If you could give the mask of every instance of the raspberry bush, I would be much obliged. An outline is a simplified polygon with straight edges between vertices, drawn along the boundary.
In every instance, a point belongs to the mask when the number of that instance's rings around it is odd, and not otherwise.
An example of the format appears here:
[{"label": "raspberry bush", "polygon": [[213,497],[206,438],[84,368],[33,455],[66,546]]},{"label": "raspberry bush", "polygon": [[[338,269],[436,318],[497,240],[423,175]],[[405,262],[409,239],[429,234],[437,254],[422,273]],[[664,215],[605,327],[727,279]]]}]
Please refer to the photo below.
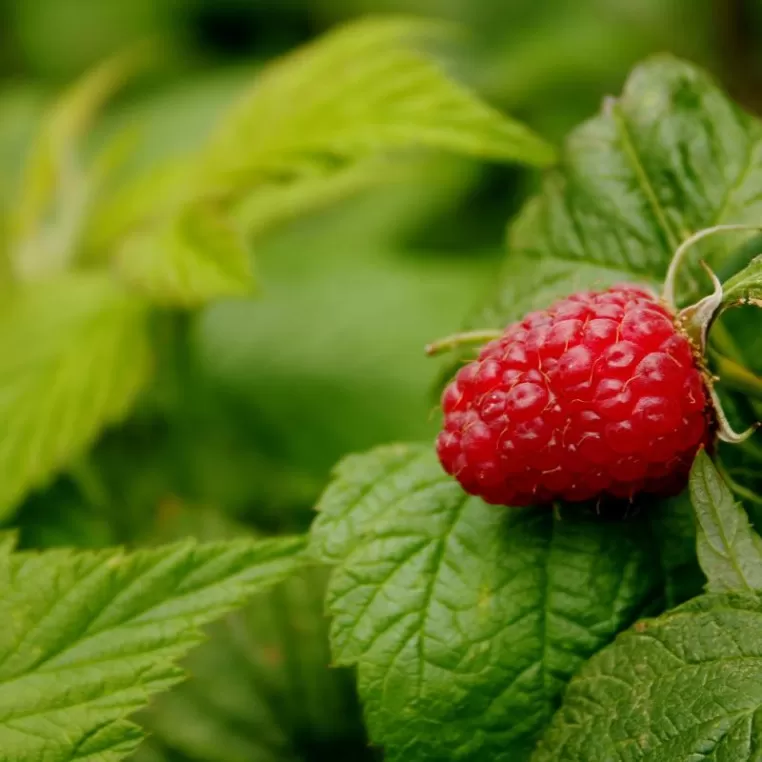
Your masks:
[{"label": "raspberry bush", "polygon": [[320,503],[309,541],[312,557],[333,567],[327,597],[334,661],[355,667],[370,736],[392,762],[437,760],[527,762],[754,760],[762,747],[760,657],[762,542],[757,534],[760,449],[755,436],[735,434],[760,419],[759,300],[762,293],[756,226],[762,225],[762,124],[733,104],[707,75],[682,61],[660,56],[635,69],[619,98],[606,99],[599,114],[569,135],[557,166],[546,172],[541,190],[509,225],[505,267],[493,299],[466,321],[466,332],[431,344],[429,352],[457,348],[458,360],[442,389],[442,428],[436,444],[394,444],[342,461]]},{"label": "raspberry bush", "polygon": [[[527,128],[482,102],[421,51],[444,30],[427,22],[397,17],[356,21],[267,66],[180,160],[134,155],[118,127],[90,134],[107,97],[136,71],[141,56],[118,56],[74,85],[43,115],[17,184],[0,198],[0,419],[0,519],[13,531],[0,533],[0,759],[9,762],[116,762],[137,752],[139,762],[324,759],[359,754],[399,762],[751,762],[762,750],[762,538],[762,451],[753,425],[762,418],[762,238],[762,124],[734,105],[705,73],[665,56],[648,61],[558,151]],[[380,371],[408,390],[406,368],[363,363],[375,335],[360,319],[335,356],[326,351],[316,321],[367,296],[349,276],[339,289],[318,256],[308,223],[288,246],[330,285],[315,303],[289,287],[268,313],[252,312],[252,243],[281,222],[387,180],[422,148],[543,169],[541,188],[510,223],[504,271],[488,303],[459,325],[462,270],[450,270],[447,291],[426,291],[439,306],[414,321],[457,333],[429,345],[429,353],[454,349],[435,387],[443,408],[438,441],[390,444],[341,460],[314,513],[305,472],[283,468],[293,450],[281,441],[268,396],[255,423],[213,395],[195,365],[221,317],[245,325],[253,314],[279,317],[303,300],[298,316],[267,344],[275,373],[258,388],[275,387],[305,450],[345,450],[320,436],[335,427],[335,401],[346,401],[347,377],[303,400],[280,374],[285,355],[322,382],[339,354],[351,355],[371,397],[361,406],[362,441],[376,439],[368,410],[385,432],[410,415],[391,403],[411,395],[383,395]],[[383,238],[375,211],[325,233],[325,247],[355,260],[357,242]],[[397,293],[427,268],[408,261],[386,282],[374,260],[365,275],[374,288]],[[176,662],[201,641],[200,629],[253,597],[250,608],[217,624],[211,641],[192,655],[190,681],[169,692],[184,674]],[[256,426],[267,457],[255,461],[235,436]],[[238,329],[215,357],[221,364],[239,361]],[[392,216],[405,216],[410,197],[393,186]],[[280,503],[250,489],[258,479],[279,487]],[[53,550],[64,540],[98,550]],[[128,550],[102,548],[116,543],[151,546]],[[190,533],[208,542],[173,541]]]}]

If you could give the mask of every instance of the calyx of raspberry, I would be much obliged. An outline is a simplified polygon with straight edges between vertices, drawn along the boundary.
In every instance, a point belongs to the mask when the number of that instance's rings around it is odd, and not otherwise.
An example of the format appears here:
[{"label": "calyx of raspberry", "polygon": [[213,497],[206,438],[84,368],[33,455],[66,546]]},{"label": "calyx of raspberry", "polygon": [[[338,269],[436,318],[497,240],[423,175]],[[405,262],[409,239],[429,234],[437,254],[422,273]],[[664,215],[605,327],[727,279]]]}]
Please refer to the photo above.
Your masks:
[{"label": "calyx of raspberry", "polygon": [[[704,229],[687,238],[676,250],[666,275],[662,297],[669,308],[677,314],[676,320],[679,327],[691,340],[698,349],[699,356],[702,360],[706,354],[708,335],[712,324],[723,310],[723,286],[713,271],[702,260],[701,265],[713,283],[713,292],[697,302],[684,308],[678,312],[675,295],[678,273],[690,248],[699,241],[720,232],[735,232],[761,229],[756,226],[730,224],[716,226]],[[733,429],[724,412],[721,401],[715,391],[712,378],[707,378],[707,384],[713,407],[717,426],[717,436],[723,441],[730,443],[741,443],[750,437],[756,429],[755,425],[740,433]]]}]

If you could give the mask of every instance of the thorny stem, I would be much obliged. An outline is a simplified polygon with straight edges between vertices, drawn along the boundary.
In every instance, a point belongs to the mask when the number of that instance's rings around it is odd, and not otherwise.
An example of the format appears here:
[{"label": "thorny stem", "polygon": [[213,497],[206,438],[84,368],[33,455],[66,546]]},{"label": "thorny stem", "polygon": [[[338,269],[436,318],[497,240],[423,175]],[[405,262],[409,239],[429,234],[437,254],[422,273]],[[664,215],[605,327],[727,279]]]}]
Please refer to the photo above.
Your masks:
[{"label": "thorny stem", "polygon": [[662,294],[664,301],[676,312],[675,295],[675,288],[677,276],[680,266],[683,262],[686,254],[691,247],[704,238],[720,232],[745,231],[762,231],[761,227],[757,225],[741,224],[722,224],[700,230],[683,241],[675,252],[668,269]]},{"label": "thorny stem", "polygon": [[457,333],[443,338],[429,344],[425,347],[425,351],[428,356],[435,356],[452,350],[462,346],[466,346],[483,344],[501,337],[503,332],[495,329],[481,330]]}]

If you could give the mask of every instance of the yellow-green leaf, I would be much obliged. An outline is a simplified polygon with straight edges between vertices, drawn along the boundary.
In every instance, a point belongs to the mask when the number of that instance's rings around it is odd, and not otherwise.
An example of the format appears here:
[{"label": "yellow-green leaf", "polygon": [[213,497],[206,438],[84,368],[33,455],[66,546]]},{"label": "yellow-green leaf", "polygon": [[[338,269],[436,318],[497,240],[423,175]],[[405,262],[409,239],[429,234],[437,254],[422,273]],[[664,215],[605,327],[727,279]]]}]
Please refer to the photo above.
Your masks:
[{"label": "yellow-green leaf", "polygon": [[85,450],[103,428],[126,414],[151,369],[145,306],[104,276],[88,274],[62,276],[13,289],[0,306],[0,500],[0,518],[7,517],[29,491],[41,485]]},{"label": "yellow-green leaf", "polygon": [[154,302],[169,306],[194,307],[216,298],[245,295],[251,291],[252,283],[250,259],[243,236],[229,218],[217,206],[202,204],[188,206],[164,224],[129,237],[121,248],[116,260],[117,269],[122,278]]},{"label": "yellow-green leaf", "polygon": [[554,149],[524,126],[497,112],[444,74],[428,57],[415,50],[416,42],[443,34],[441,23],[394,17],[363,20],[348,24],[269,66],[258,78],[252,88],[222,120],[205,156],[206,178],[219,188],[244,187],[272,178],[298,178],[322,174],[349,161],[390,150],[410,148],[438,148],[481,157],[545,165],[554,161]]},{"label": "yellow-green leaf", "polygon": [[23,276],[56,271],[65,267],[71,258],[92,190],[80,153],[82,140],[95,118],[106,102],[134,73],[145,61],[145,52],[141,49],[115,56],[89,72],[63,93],[52,105],[44,117],[26,162],[12,221],[11,255],[15,269]]}]

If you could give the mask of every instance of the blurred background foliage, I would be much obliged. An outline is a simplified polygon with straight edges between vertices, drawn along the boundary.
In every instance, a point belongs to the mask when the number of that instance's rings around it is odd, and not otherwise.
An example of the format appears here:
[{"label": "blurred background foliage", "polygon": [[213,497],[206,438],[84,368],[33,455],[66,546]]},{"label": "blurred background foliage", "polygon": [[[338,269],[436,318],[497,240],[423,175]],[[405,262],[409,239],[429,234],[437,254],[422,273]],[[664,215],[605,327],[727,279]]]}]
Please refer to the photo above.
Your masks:
[{"label": "blurred background foliage", "polygon": [[[302,531],[310,522],[313,503],[337,458],[381,442],[429,438],[435,427],[433,387],[438,368],[421,353],[425,342],[457,329],[492,281],[500,261],[504,225],[536,183],[535,171],[428,155],[394,181],[292,223],[258,242],[254,256],[260,292],[250,299],[224,302],[156,327],[167,335],[157,389],[128,423],[107,433],[87,460],[26,502],[17,518],[25,546],[152,543],[191,533],[204,538],[243,532]],[[7,0],[0,7],[0,204],[8,202],[38,117],[56,91],[105,57],[136,42],[152,40],[160,63],[116,99],[91,139],[96,146],[125,125],[134,127],[135,162],[146,166],[197,145],[219,113],[265,61],[311,39],[340,21],[370,13],[406,12],[457,21],[467,30],[457,58],[447,58],[448,68],[489,100],[554,142],[596,109],[603,95],[617,91],[629,67],[652,52],[668,51],[705,65],[750,109],[762,108],[762,3],[738,0],[218,0]],[[139,755],[143,762],[178,760],[225,762],[371,757],[347,674],[329,669],[320,575],[313,573],[282,586],[221,626],[188,665],[197,678],[158,703],[144,719],[154,738]]]}]

